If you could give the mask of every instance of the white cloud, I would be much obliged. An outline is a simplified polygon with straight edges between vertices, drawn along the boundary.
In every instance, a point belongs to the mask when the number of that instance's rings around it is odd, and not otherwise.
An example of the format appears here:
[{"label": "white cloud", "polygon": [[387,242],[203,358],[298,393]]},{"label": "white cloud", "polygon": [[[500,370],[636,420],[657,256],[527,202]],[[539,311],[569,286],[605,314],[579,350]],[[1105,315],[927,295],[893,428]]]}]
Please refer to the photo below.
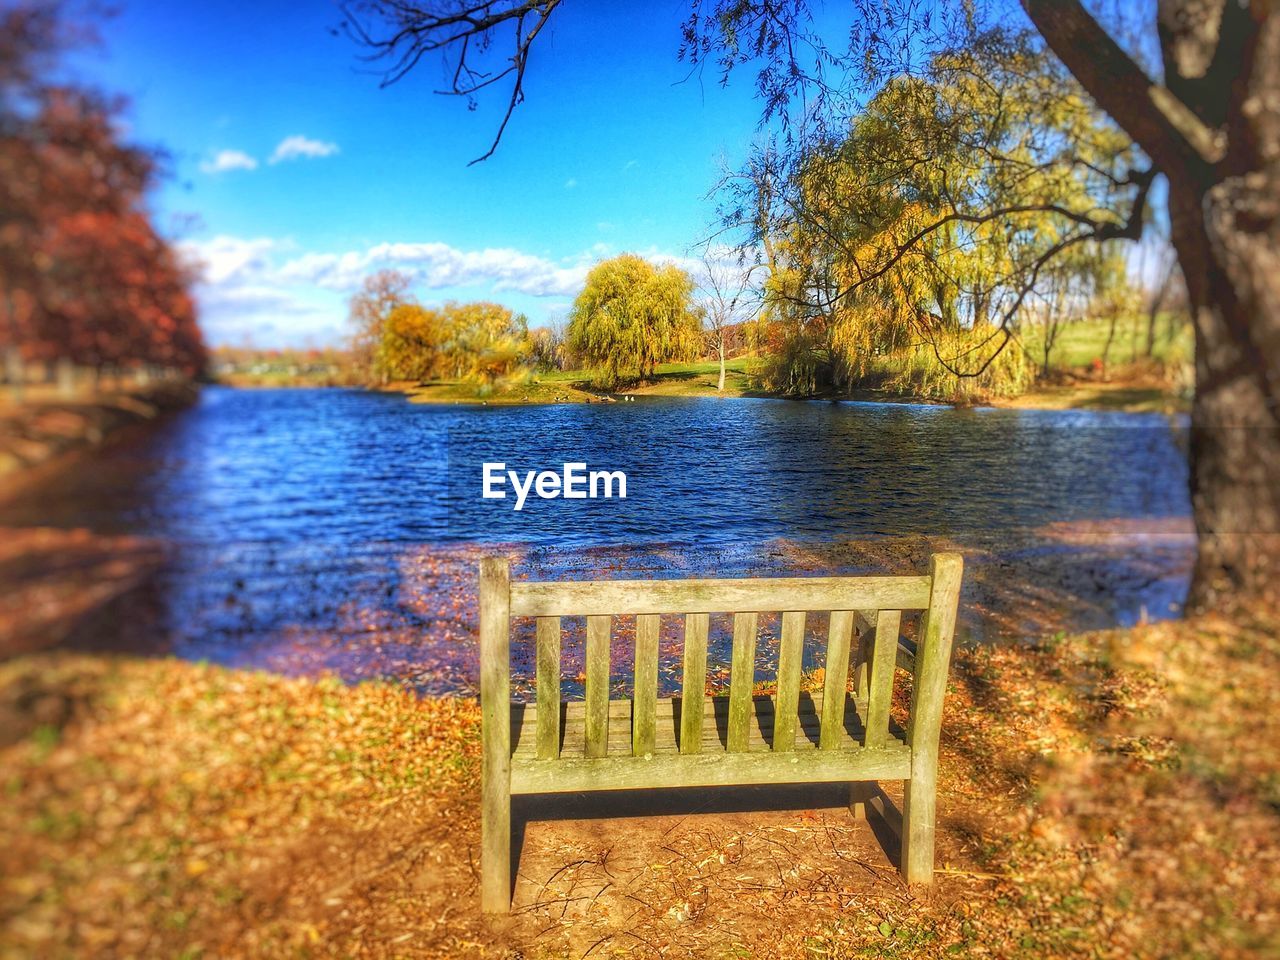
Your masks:
[{"label": "white cloud", "polygon": [[639,165],[638,159],[631,159],[626,162],[622,168],[622,172],[625,172]]},{"label": "white cloud", "polygon": [[340,335],[342,314],[325,304],[326,296],[317,297],[314,292],[280,283],[274,259],[293,248],[291,243],[270,238],[242,238],[220,235],[204,241],[187,243],[182,246],[183,257],[197,269],[201,278],[195,289],[201,325],[211,343],[242,343],[247,338],[260,345],[300,344],[312,337],[336,342]]},{"label": "white cloud", "polygon": [[572,296],[580,287],[588,267],[583,262],[567,265],[509,248],[493,248],[465,251],[437,242],[422,243],[383,243],[364,250],[341,253],[311,253],[290,260],[281,267],[279,276],[289,282],[313,284],[330,290],[347,291],[354,289],[368,272],[385,268],[397,268],[413,276],[419,287],[428,290],[487,284],[494,292],[512,291],[535,296]]},{"label": "white cloud", "polygon": [[206,241],[186,244],[183,249],[187,257],[199,268],[206,283],[220,285],[233,281],[238,282],[266,274],[270,267],[269,254],[281,245],[271,238],[243,239],[225,235],[220,235]]},{"label": "white cloud", "polygon": [[207,174],[215,174],[233,170],[253,170],[257,168],[258,164],[257,160],[241,150],[228,149],[220,151],[211,160],[200,163],[200,170]]},{"label": "white cloud", "polygon": [[308,138],[301,135],[293,135],[285,138],[278,144],[268,162],[274,164],[284,161],[302,158],[321,158],[333,155],[339,152],[338,144]]},{"label": "white cloud", "polygon": [[571,178],[566,181],[564,185],[565,189],[573,189],[578,185],[578,181],[574,178]]}]

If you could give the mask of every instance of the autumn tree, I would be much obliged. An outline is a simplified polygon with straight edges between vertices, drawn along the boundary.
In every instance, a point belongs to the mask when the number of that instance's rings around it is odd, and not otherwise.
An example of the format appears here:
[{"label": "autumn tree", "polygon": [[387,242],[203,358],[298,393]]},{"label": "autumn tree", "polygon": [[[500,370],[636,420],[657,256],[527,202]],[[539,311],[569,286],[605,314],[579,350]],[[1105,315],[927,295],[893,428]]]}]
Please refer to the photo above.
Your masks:
[{"label": "autumn tree", "polygon": [[376,315],[378,340],[372,351],[371,371],[384,383],[393,380],[428,380],[442,376],[445,363],[444,347],[447,339],[447,322],[439,311],[425,308],[417,303],[400,302],[390,305],[385,315]]},{"label": "autumn tree", "polygon": [[531,346],[531,360],[535,370],[546,371],[558,371],[566,369],[568,358],[568,353],[565,341],[565,331],[560,323],[534,328],[529,331]]},{"label": "autumn tree", "polygon": [[597,382],[608,389],[629,380],[651,378],[658,363],[691,357],[696,351],[700,324],[692,300],[694,283],[687,273],[674,265],[656,265],[634,254],[626,254],[598,263],[588,274],[582,291],[575,300],[569,318],[568,343],[585,362],[598,370]]},{"label": "autumn tree", "polygon": [[448,333],[446,348],[447,362],[455,379],[475,385],[482,395],[503,386],[509,386],[525,372],[533,351],[526,317],[500,304],[480,301],[465,303],[448,302],[443,310]]},{"label": "autumn tree", "polygon": [[[1051,272],[1092,275],[1100,244],[1080,240],[1079,220],[1110,201],[1132,158],[1128,142],[1081,99],[1054,92],[1069,87],[1056,60],[1024,42],[980,45],[927,59],[918,73],[890,78],[846,124],[811,136],[802,150],[782,152],[767,144],[738,175],[727,178],[719,193],[725,225],[743,238],[744,250],[763,251],[767,237],[773,250],[768,293],[781,342],[768,374],[774,387],[789,392],[848,389],[872,375],[913,391],[921,388],[914,370],[929,375],[931,396],[965,394],[973,386],[987,393],[1021,390],[1031,369],[1014,336]],[[1074,154],[1064,154],[1061,145],[1069,136],[1079,143]],[[993,205],[1004,211],[1000,217],[987,215]]]},{"label": "autumn tree", "polygon": [[0,152],[0,335],[6,348],[19,351],[28,360],[66,359],[86,366],[158,364],[194,373],[204,366],[205,352],[189,290],[193,272],[152,224],[146,201],[160,174],[155,153],[120,141],[121,104],[90,88],[51,81],[61,57],[78,38],[63,4],[9,3],[0,6]]},{"label": "autumn tree", "polygon": [[367,380],[380,379],[383,383],[390,374],[387,366],[379,364],[379,350],[383,340],[383,327],[391,313],[399,307],[413,304],[411,293],[412,278],[400,271],[385,269],[366,276],[359,290],[348,300],[348,322],[351,332],[352,362],[359,374]]},{"label": "autumn tree", "polygon": [[412,380],[450,380],[472,386],[482,395],[512,384],[526,372],[534,349],[525,317],[500,304],[485,302],[462,303],[451,301],[436,309],[406,302],[393,306],[380,324],[380,338],[375,352],[374,369],[385,379]]}]

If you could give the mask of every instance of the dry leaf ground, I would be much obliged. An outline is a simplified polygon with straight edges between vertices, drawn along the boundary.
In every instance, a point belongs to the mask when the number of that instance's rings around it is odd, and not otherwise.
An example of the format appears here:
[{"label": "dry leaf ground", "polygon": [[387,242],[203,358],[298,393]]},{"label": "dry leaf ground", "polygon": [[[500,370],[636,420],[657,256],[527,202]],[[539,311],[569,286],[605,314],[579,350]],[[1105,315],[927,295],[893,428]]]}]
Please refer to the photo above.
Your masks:
[{"label": "dry leaf ground", "polygon": [[891,839],[848,817],[839,788],[524,801],[515,909],[509,918],[486,920],[476,912],[477,708],[469,699],[419,699],[393,686],[290,679],[174,661],[43,653],[0,663],[0,789],[0,957],[610,956],[787,957],[1259,957],[1280,955],[1280,624],[1274,614],[1245,609],[1232,614],[1049,640],[1033,645],[959,652],[943,732],[938,881],[930,891],[907,890],[895,874]]}]

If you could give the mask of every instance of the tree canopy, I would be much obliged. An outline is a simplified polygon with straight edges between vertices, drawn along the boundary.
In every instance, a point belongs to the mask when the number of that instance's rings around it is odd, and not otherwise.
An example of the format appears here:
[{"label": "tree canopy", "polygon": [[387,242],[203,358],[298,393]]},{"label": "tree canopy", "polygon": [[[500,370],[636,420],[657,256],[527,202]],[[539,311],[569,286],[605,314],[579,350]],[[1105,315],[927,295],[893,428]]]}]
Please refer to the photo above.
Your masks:
[{"label": "tree canopy", "polygon": [[195,372],[204,366],[205,351],[189,289],[193,273],[152,223],[146,201],[160,174],[156,154],[120,140],[120,104],[95,90],[49,79],[73,37],[60,4],[11,3],[0,8],[0,152],[0,343],[32,360],[64,358],[86,365],[153,363]]},{"label": "tree canopy", "polygon": [[625,254],[596,264],[588,274],[583,291],[576,298],[569,318],[568,345],[587,363],[597,369],[600,384],[609,388],[628,380],[650,378],[659,363],[688,358],[697,351],[700,325],[693,303],[694,283],[686,272],[671,264],[658,266],[635,254]]},{"label": "tree canopy", "polygon": [[378,368],[378,354],[384,335],[384,325],[390,315],[397,307],[410,302],[411,277],[400,271],[387,269],[378,271],[365,277],[359,289],[348,301],[348,322],[351,328],[351,340],[352,362],[359,374],[369,380],[384,377],[385,371]]},{"label": "tree canopy", "polygon": [[[721,189],[723,224],[770,267],[766,337],[778,357],[769,372],[772,387],[807,394],[821,386],[842,389],[865,376],[870,361],[877,355],[909,350],[923,354],[959,392],[969,379],[989,392],[1019,387],[1028,370],[1015,340],[1024,315],[1045,289],[1051,271],[1094,276],[1103,247],[1083,224],[1127,190],[1132,153],[1128,141],[1071,91],[1057,62],[1025,42],[990,44],[933,58],[919,76],[894,76],[843,129],[833,129],[786,156],[767,144]],[[1035,125],[1024,120],[1032,110],[1039,113]]]},{"label": "tree canopy", "polygon": [[523,377],[534,351],[525,316],[492,302],[448,302],[438,308],[425,307],[408,298],[393,301],[378,322],[378,342],[374,351],[373,374],[383,380],[453,380],[474,386],[481,396]]}]

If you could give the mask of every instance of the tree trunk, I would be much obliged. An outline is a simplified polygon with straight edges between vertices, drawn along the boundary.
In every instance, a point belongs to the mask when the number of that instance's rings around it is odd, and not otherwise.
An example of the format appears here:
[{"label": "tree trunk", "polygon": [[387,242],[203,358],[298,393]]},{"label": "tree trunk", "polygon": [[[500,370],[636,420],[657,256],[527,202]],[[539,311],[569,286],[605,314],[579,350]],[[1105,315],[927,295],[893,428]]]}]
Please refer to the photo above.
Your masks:
[{"label": "tree trunk", "polygon": [[719,376],[717,388],[717,392],[723,392],[725,385],[726,376],[725,353],[725,345],[722,333],[718,343],[719,363]]},{"label": "tree trunk", "polygon": [[1151,302],[1149,306],[1146,339],[1146,355],[1149,359],[1154,357],[1157,321],[1159,313],[1173,281],[1174,262],[1171,262],[1165,272],[1159,288],[1153,292]]},{"label": "tree trunk", "polygon": [[1164,72],[1163,83],[1154,82],[1097,23],[1080,0],[1020,0],[1046,42],[1100,106],[1127,132],[1168,179],[1171,235],[1185,279],[1196,341],[1196,382],[1190,450],[1191,500],[1200,545],[1187,606],[1194,610],[1228,602],[1235,592],[1275,599],[1280,563],[1280,5],[1273,0],[1163,0],[1155,9]]},{"label": "tree trunk", "polygon": [[1196,611],[1227,602],[1237,593],[1276,595],[1275,579],[1280,575],[1280,411],[1275,398],[1280,385],[1280,180],[1246,176],[1225,179],[1199,196],[1187,191],[1169,196],[1173,238],[1186,281],[1195,334],[1196,382],[1190,449],[1191,497],[1199,548],[1188,606]]},{"label": "tree trunk", "polygon": [[1118,311],[1114,305],[1110,308],[1108,332],[1101,356],[1101,369],[1102,379],[1105,381],[1109,379],[1108,373],[1109,355],[1115,337],[1118,315]]}]

